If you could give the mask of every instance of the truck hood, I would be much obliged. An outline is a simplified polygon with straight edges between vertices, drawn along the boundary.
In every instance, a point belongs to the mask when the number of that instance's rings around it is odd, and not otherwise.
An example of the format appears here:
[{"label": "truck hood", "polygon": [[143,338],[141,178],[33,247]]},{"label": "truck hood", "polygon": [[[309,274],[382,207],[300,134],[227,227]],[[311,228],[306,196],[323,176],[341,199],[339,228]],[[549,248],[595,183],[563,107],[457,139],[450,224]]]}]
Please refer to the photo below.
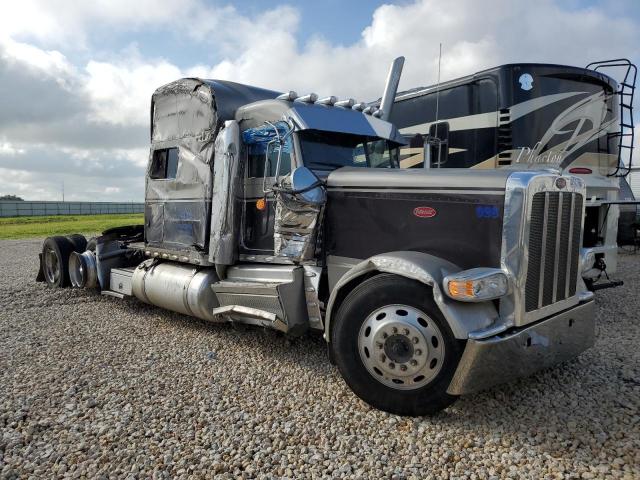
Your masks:
[{"label": "truck hood", "polygon": [[456,190],[493,190],[497,193],[504,193],[507,178],[514,172],[505,170],[478,170],[456,169],[384,169],[344,167],[330,173],[327,179],[327,187],[349,187],[353,188],[362,187],[372,187],[388,189],[408,189],[412,188],[423,189]]}]

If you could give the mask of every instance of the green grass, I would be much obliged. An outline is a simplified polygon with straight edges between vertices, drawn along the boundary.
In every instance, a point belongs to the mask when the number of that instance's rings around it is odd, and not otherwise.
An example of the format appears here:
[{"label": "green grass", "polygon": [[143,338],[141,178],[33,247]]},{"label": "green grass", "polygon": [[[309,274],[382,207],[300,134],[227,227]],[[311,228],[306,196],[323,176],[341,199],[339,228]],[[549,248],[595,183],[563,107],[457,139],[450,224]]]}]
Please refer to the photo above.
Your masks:
[{"label": "green grass", "polygon": [[66,235],[74,233],[98,233],[109,228],[128,225],[144,224],[144,214],[108,214],[106,215],[70,215],[48,216],[14,217],[0,218],[0,239],[20,239],[34,237],[45,237],[55,235]]}]

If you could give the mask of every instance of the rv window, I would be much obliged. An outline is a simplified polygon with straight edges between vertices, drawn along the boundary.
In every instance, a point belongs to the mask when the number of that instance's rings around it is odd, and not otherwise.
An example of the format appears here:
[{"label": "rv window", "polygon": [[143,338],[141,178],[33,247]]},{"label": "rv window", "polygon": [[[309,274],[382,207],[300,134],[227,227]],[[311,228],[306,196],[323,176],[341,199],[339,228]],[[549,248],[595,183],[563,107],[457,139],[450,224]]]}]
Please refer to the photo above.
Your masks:
[{"label": "rv window", "polygon": [[149,178],[154,179],[175,179],[176,177],[178,165],[178,148],[172,148],[154,150],[149,172]]}]

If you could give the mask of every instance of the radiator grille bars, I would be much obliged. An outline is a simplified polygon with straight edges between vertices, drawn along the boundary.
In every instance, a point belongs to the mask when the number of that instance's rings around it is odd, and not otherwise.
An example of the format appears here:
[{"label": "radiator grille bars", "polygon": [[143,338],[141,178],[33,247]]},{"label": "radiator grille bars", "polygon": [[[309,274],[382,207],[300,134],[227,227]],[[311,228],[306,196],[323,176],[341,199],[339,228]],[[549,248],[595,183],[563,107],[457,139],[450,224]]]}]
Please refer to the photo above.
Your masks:
[{"label": "radiator grille bars", "polygon": [[525,294],[525,311],[529,312],[542,308],[575,295],[577,279],[581,229],[582,195],[569,192],[541,192],[533,194],[528,247],[529,255]]}]

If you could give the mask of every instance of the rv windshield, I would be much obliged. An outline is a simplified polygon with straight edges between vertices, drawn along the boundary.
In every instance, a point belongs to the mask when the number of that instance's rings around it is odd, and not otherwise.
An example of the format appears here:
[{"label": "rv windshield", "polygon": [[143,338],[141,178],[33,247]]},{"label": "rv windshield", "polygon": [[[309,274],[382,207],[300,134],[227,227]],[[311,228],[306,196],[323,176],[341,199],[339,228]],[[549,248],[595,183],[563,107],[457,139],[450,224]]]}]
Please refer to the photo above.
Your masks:
[{"label": "rv windshield", "polygon": [[298,131],[298,135],[303,161],[306,167],[316,170],[333,170],[337,168],[348,166],[355,167],[386,168],[398,168],[398,148],[395,144],[383,139],[372,137],[366,137],[350,134],[327,132],[314,130]]}]

